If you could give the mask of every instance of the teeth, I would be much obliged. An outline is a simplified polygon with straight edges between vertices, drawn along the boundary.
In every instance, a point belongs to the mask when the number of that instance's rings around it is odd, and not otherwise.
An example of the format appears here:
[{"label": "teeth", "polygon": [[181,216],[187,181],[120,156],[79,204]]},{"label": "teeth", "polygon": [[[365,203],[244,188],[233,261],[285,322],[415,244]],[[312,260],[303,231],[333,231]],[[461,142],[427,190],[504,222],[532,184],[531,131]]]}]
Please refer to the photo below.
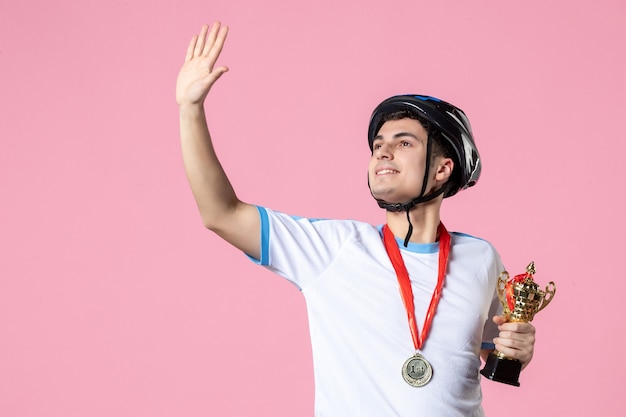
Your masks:
[{"label": "teeth", "polygon": [[379,175],[383,174],[387,174],[396,173],[397,171],[389,169],[385,169],[378,172]]}]

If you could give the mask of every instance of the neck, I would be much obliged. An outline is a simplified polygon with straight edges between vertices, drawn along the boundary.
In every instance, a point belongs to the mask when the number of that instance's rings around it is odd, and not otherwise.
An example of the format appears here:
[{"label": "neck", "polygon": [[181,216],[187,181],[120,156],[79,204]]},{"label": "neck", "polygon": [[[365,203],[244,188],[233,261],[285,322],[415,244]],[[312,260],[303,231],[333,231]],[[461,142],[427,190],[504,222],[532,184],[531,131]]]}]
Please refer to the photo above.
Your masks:
[{"label": "neck", "polygon": [[[438,228],[440,221],[440,211],[441,199],[436,199],[435,201],[426,203],[419,204],[409,211],[409,215],[413,226],[413,231],[409,241],[415,243],[432,243],[438,241]],[[395,236],[401,239],[404,239],[408,231],[409,226],[406,212],[387,212],[386,217],[387,225]]]}]

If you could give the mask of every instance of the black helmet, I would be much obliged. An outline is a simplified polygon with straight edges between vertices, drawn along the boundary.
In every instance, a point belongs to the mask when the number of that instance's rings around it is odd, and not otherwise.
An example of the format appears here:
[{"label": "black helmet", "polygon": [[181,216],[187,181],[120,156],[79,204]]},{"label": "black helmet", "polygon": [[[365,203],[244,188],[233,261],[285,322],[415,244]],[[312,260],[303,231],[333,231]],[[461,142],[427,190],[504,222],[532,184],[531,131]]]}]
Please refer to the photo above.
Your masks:
[{"label": "black helmet", "polygon": [[475,185],[481,173],[481,162],[478,151],[475,145],[469,120],[462,110],[446,102],[434,97],[419,95],[399,95],[387,99],[377,106],[371,117],[369,125],[368,138],[370,150],[373,150],[373,142],[383,123],[383,115],[392,112],[405,110],[418,115],[427,121],[432,126],[429,130],[429,143],[431,134],[430,130],[434,127],[449,144],[454,151],[455,171],[459,170],[457,184],[451,184],[444,193],[444,197],[452,196],[461,190]]}]

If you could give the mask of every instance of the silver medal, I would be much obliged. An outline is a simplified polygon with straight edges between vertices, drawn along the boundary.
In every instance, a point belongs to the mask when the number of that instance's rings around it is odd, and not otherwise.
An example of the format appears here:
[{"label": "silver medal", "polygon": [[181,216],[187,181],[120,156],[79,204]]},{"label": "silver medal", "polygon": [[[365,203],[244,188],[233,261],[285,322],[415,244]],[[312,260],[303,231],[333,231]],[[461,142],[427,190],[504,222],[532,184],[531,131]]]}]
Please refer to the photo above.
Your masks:
[{"label": "silver medal", "polygon": [[431,365],[421,354],[417,353],[415,355],[406,360],[402,368],[402,374],[405,381],[410,385],[416,387],[421,387],[427,384],[433,376],[433,370]]}]

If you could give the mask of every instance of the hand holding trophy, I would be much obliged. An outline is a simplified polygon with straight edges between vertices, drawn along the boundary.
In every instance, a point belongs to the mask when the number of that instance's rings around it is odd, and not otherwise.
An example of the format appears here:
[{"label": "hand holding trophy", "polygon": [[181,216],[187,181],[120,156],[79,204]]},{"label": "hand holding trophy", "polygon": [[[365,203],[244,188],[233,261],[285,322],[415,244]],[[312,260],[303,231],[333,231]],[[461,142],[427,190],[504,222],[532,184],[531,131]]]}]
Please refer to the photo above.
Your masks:
[{"label": "hand holding trophy", "polygon": [[[553,298],[556,290],[554,282],[550,282],[543,292],[533,280],[535,269],[534,262],[531,262],[526,269],[526,273],[510,278],[507,271],[503,271],[498,278],[497,287],[497,293],[504,310],[507,321],[516,322],[529,322],[533,320],[535,314],[547,306]],[[521,370],[521,362],[496,351],[490,353],[484,368],[479,372],[484,376],[492,380],[516,386],[521,385],[518,381]]]}]

